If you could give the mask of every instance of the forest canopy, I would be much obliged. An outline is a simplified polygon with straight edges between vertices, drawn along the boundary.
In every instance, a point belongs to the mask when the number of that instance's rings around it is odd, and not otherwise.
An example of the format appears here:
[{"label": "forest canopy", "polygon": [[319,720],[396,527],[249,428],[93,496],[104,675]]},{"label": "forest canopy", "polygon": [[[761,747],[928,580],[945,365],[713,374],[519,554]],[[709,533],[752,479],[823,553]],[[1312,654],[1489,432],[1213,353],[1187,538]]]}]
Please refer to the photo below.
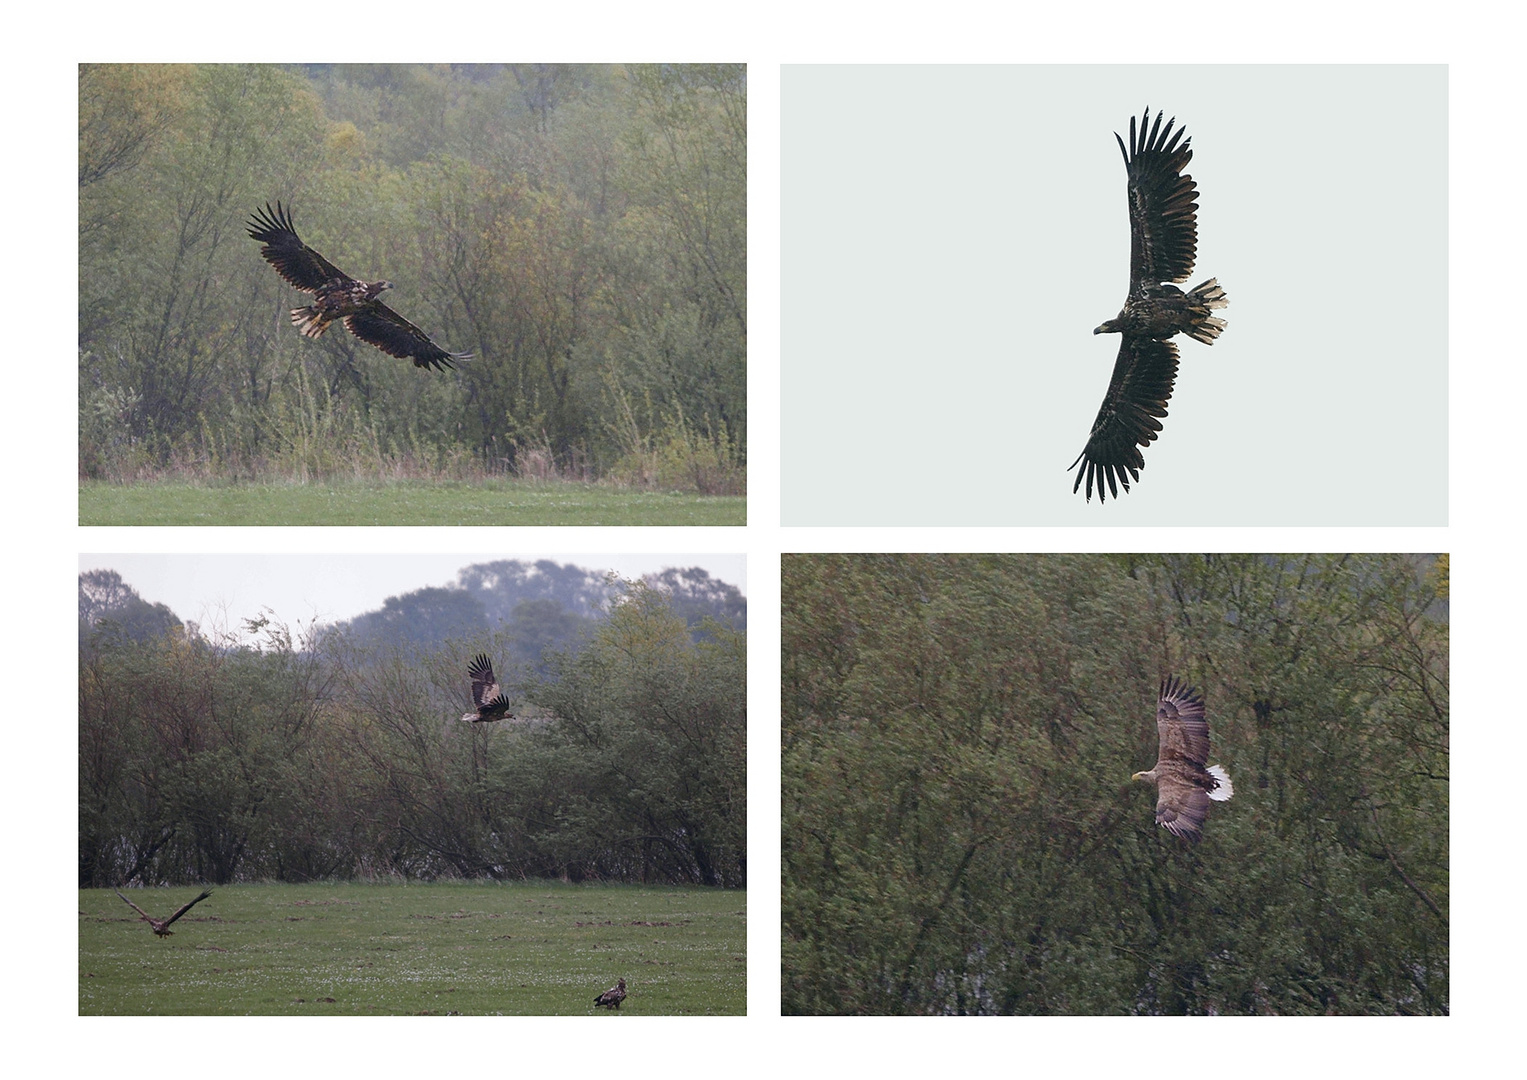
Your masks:
[{"label": "forest canopy", "polygon": [[[1446,558],[1400,555],[786,555],[782,567],[782,1002],[785,1013],[952,1014],[1437,1014],[1449,1011],[1448,611]],[[1153,792],[1128,778],[1155,760],[1157,684],[1171,672],[1203,689],[1217,759],[1235,778],[1235,800],[1217,805],[1212,830],[1195,846],[1155,826]]]},{"label": "forest canopy", "polygon": [[[80,475],[121,481],[173,472],[218,479],[353,472],[562,477],[741,494],[746,463],[746,71],[741,65],[85,65],[79,67]],[[255,208],[279,199],[296,211],[303,238],[352,275],[393,280],[398,311],[476,359],[457,373],[423,372],[339,333],[312,342],[295,333],[286,313],[301,297],[268,271],[242,225]]]},{"label": "forest canopy", "polygon": [[[431,639],[345,630],[302,636],[275,620],[254,620],[255,643],[207,632],[147,603],[110,570],[80,576],[79,886],[342,879],[536,878],[746,886],[746,638],[734,626],[703,617],[692,630],[665,589],[634,581],[609,589],[597,614],[579,615],[551,595],[519,600],[496,628],[435,623],[441,634]],[[479,651],[493,655],[517,718],[478,726],[457,720],[469,700],[468,660]],[[502,582],[521,564],[503,562],[473,568]],[[401,605],[414,613],[438,598],[429,596]],[[447,591],[485,609],[472,591]]]}]

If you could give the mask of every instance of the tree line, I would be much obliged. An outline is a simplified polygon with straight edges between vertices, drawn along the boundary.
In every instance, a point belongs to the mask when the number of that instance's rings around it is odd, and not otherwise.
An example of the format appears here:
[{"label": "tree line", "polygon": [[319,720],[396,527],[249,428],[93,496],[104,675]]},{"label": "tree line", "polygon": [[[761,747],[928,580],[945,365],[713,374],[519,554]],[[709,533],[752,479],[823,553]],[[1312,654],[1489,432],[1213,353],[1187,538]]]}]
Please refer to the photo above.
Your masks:
[{"label": "tree line", "polygon": [[[739,493],[746,461],[746,73],[740,65],[85,65],[79,67],[80,466],[83,477],[123,480],[173,473],[221,479],[349,473],[592,478]],[[291,206],[302,239],[352,275],[395,282],[388,303],[447,347],[477,354],[460,372],[422,372],[334,330],[313,342],[298,335],[285,316],[298,297],[262,261],[243,224],[254,208],[279,200]]]},{"label": "tree line", "polygon": [[[1056,1014],[1447,1013],[1449,844],[1447,559],[1392,555],[880,556],[810,555],[783,560],[783,1007],[787,1013]],[[1128,778],[1155,763],[1157,681],[1173,672],[1205,691],[1213,752],[1235,780],[1234,799],[1216,805],[1197,846],[1175,839],[1154,823],[1155,790]]]},{"label": "tree line", "polygon": [[499,652],[504,643],[497,634],[424,650],[368,645],[334,634],[313,648],[280,624],[257,620],[258,644],[217,643],[174,626],[156,636],[127,636],[103,621],[80,654],[79,887],[346,878],[543,878],[744,886],[746,882],[746,675],[744,634],[717,623],[697,642],[662,591],[630,582],[584,643],[547,657],[547,670],[508,684],[517,719],[472,726],[457,720],[468,703],[465,663],[474,651]]}]

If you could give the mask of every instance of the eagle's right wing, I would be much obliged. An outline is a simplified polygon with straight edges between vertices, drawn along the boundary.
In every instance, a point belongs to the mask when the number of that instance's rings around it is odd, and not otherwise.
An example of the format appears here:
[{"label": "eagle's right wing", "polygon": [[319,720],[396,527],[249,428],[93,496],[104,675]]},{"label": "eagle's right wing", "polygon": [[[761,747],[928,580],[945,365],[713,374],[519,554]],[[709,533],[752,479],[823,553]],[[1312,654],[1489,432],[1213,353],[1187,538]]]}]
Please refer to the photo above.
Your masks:
[{"label": "eagle's right wing", "polygon": [[1174,343],[1124,334],[1108,390],[1095,420],[1087,444],[1071,468],[1086,460],[1073,485],[1074,493],[1086,479],[1086,496],[1090,502],[1095,480],[1101,502],[1107,499],[1103,486],[1106,479],[1109,494],[1117,498],[1120,483],[1127,493],[1131,477],[1136,481],[1145,462],[1139,448],[1155,440],[1162,426],[1158,418],[1166,416],[1178,366],[1178,353]]},{"label": "eagle's right wing", "polygon": [[257,210],[248,223],[250,237],[264,244],[261,254],[290,286],[304,292],[313,293],[325,283],[337,279],[352,280],[314,250],[303,243],[294,230],[289,214],[278,202],[274,211],[267,205],[264,211]]},{"label": "eagle's right wing", "polygon": [[472,697],[474,704],[480,709],[484,704],[493,702],[499,695],[499,689],[490,659],[484,654],[479,654],[469,663],[468,674],[472,681]]},{"label": "eagle's right wing", "polygon": [[1174,758],[1188,760],[1201,769],[1205,766],[1209,752],[1209,734],[1203,697],[1192,688],[1172,677],[1163,681],[1158,706],[1159,759],[1164,762]]},{"label": "eagle's right wing", "polygon": [[114,889],[113,890],[120,898],[137,912],[145,920],[152,921],[150,916],[125,896],[118,891]]}]

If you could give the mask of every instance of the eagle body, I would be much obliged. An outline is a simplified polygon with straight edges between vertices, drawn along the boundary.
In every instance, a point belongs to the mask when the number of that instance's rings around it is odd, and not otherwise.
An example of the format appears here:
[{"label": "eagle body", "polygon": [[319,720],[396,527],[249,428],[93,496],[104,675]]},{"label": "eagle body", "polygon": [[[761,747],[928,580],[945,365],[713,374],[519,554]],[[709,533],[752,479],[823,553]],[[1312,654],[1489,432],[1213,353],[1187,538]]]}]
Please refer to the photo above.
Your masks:
[{"label": "eagle body", "polygon": [[1227,801],[1233,796],[1233,788],[1229,775],[1219,765],[1206,765],[1209,752],[1209,736],[1203,697],[1193,688],[1171,676],[1162,681],[1157,707],[1158,761],[1151,770],[1134,773],[1131,779],[1152,782],[1157,788],[1156,822],[1175,835],[1192,840],[1199,840],[1211,801]]},{"label": "eagle body", "polygon": [[472,698],[476,710],[465,714],[460,718],[465,722],[483,722],[514,718],[509,711],[510,703],[498,684],[490,659],[484,654],[477,654],[469,664],[467,670],[472,686]]},{"label": "eagle body", "polygon": [[1138,478],[1145,464],[1140,449],[1158,438],[1179,367],[1177,346],[1169,340],[1180,332],[1211,346],[1227,325],[1212,312],[1229,304],[1224,291],[1213,278],[1185,293],[1176,286],[1189,279],[1196,257],[1196,183],[1181,171],[1193,156],[1183,128],[1173,133],[1175,117],[1163,129],[1160,111],[1152,127],[1148,108],[1138,130],[1131,116],[1129,145],[1115,133],[1126,166],[1131,239],[1130,282],[1125,304],[1116,317],[1098,325],[1093,334],[1118,333],[1123,337],[1108,389],[1083,451],[1070,468],[1085,463],[1074,481],[1073,493],[1085,482],[1089,502],[1095,483],[1101,503]]},{"label": "eagle body", "polygon": [[390,281],[367,282],[349,276],[299,239],[288,211],[278,202],[274,210],[268,204],[263,211],[257,210],[248,223],[248,236],[263,244],[261,254],[290,286],[315,297],[311,305],[290,310],[291,321],[305,337],[315,338],[323,334],[333,322],[340,321],[351,334],[394,357],[411,359],[415,366],[443,370],[472,359],[472,353],[447,352],[434,343],[424,332],[377,299],[382,292],[394,287]]},{"label": "eagle body", "polygon": [[594,999],[594,1006],[618,1009],[627,994],[625,980],[621,977],[615,986],[600,995]]},{"label": "eagle body", "polygon": [[392,283],[384,280],[372,283],[346,278],[336,278],[322,284],[314,292],[315,302],[310,306],[293,309],[291,313],[292,322],[305,337],[317,338],[335,321],[364,312],[371,308],[381,292],[393,287]]}]

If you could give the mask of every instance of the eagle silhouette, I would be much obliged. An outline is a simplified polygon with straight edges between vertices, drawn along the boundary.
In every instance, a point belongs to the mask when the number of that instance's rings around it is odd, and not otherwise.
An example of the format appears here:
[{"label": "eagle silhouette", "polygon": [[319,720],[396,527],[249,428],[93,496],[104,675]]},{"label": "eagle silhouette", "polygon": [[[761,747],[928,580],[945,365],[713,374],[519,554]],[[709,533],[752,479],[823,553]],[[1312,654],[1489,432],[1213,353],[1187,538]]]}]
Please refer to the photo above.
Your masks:
[{"label": "eagle silhouette", "polygon": [[154,934],[162,938],[172,935],[173,931],[169,930],[169,926],[181,917],[192,907],[199,902],[210,897],[211,891],[204,891],[198,896],[182,906],[166,919],[160,920],[150,916],[125,896],[113,888],[115,893],[141,916],[142,921],[148,922],[151,926]]},{"label": "eagle silhouette", "polygon": [[510,702],[502,692],[497,682],[490,659],[484,654],[479,654],[469,662],[467,672],[472,681],[472,698],[477,710],[463,714],[462,721],[475,723],[515,718],[509,712]]},{"label": "eagle silhouette", "polygon": [[345,274],[298,238],[289,213],[279,201],[273,211],[267,202],[264,212],[257,209],[248,224],[249,236],[263,244],[261,254],[290,286],[314,296],[314,304],[291,310],[291,320],[305,337],[318,338],[334,321],[341,321],[350,333],[393,357],[411,359],[416,366],[443,370],[472,359],[472,354],[447,352],[435,344],[423,331],[376,299],[382,292],[395,286],[389,281],[364,282]]},{"label": "eagle silhouette", "polygon": [[1131,116],[1129,146],[1115,133],[1128,173],[1128,206],[1131,228],[1131,259],[1129,293],[1118,315],[1095,328],[1094,333],[1121,333],[1122,341],[1105,397],[1084,449],[1070,468],[1086,462],[1073,484],[1074,493],[1085,479],[1088,502],[1096,483],[1101,504],[1110,493],[1117,499],[1119,485],[1127,492],[1145,464],[1140,449],[1156,439],[1172,392],[1178,365],[1178,351],[1169,339],[1181,332],[1210,346],[1227,325],[1210,312],[1228,305],[1228,299],[1213,277],[1185,294],[1174,285],[1190,278],[1196,257],[1196,186],[1191,176],[1180,174],[1193,155],[1184,128],[1172,135],[1175,117],[1162,130],[1162,113],[1158,111],[1153,127],[1147,108],[1138,132]]}]

